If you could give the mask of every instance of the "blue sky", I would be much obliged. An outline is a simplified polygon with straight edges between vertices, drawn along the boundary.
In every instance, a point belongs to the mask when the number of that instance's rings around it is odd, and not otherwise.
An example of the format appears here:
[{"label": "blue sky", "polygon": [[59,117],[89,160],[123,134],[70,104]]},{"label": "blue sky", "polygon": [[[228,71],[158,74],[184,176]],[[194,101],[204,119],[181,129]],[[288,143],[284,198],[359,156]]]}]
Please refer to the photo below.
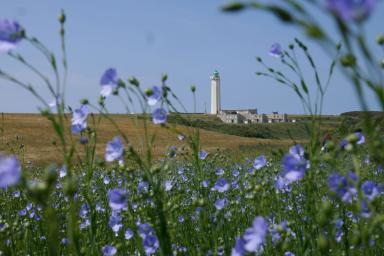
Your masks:
[{"label": "blue sky", "polygon": [[[189,110],[193,109],[193,99],[189,89],[192,84],[197,85],[197,110],[203,112],[206,104],[209,112],[210,94],[210,74],[216,69],[220,71],[222,84],[222,109],[243,108],[257,108],[262,114],[276,111],[288,113],[303,113],[303,107],[293,92],[271,80],[255,76],[255,72],[263,70],[254,58],[261,55],[269,64],[278,63],[276,59],[268,56],[268,50],[275,41],[287,46],[295,36],[307,42],[318,64],[321,74],[326,74],[330,60],[319,47],[305,38],[299,30],[285,26],[269,15],[260,12],[248,11],[238,14],[226,14],[219,11],[219,7],[226,2],[217,0],[206,1],[202,0],[189,1],[175,0],[116,0],[112,1],[36,0],[3,0],[0,12],[0,17],[18,20],[26,29],[28,34],[36,36],[54,51],[60,54],[57,17],[62,7],[67,15],[67,39],[70,75],[67,96],[67,104],[77,107],[80,98],[87,98],[96,103],[100,91],[99,80],[104,70],[109,67],[115,67],[122,79],[134,75],[139,79],[144,88],[159,84],[162,73],[168,73],[170,85]],[[324,113],[336,114],[360,108],[351,86],[337,70],[325,100]],[[11,84],[0,81],[0,112],[36,112],[40,104],[32,96]],[[0,67],[23,80],[36,84],[37,88],[45,91],[39,79],[3,54],[0,58]],[[368,35],[373,43],[377,35],[383,32],[380,14],[384,12],[384,6],[381,2],[368,22]],[[18,50],[42,70],[48,71],[48,66],[40,55],[23,42]],[[125,112],[117,100],[110,98],[108,104],[113,112]],[[320,13],[318,19],[332,31],[332,24]],[[377,109],[376,105],[372,102],[371,109]],[[50,98],[49,94],[43,93],[44,97]],[[369,98],[374,103],[372,94]]]}]

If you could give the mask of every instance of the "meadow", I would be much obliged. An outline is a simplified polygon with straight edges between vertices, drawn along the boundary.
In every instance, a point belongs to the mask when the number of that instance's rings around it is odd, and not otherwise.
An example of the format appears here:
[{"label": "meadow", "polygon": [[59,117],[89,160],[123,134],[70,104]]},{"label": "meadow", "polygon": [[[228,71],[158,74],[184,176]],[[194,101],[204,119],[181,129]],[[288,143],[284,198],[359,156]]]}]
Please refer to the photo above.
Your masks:
[{"label": "meadow", "polygon": [[[63,163],[62,158],[58,151],[60,151],[56,134],[49,121],[45,118],[38,114],[3,114],[0,120],[0,139],[1,143],[0,148],[1,151],[18,155],[23,162],[29,162],[34,165],[39,166],[53,162],[59,163]],[[288,125],[270,124],[269,127],[275,127],[273,133],[276,136],[268,136],[271,132],[266,133],[265,138],[246,137],[240,132],[238,136],[224,133],[218,129],[213,129],[207,130],[205,126],[200,129],[201,145],[206,151],[213,152],[219,150],[223,152],[228,151],[234,152],[244,156],[241,151],[251,148],[253,156],[258,153],[269,153],[273,150],[286,149],[292,144],[292,139],[286,134],[280,138],[275,137],[279,134],[284,133],[288,130],[295,132],[297,141],[304,144],[308,143],[309,137],[299,138],[305,131],[303,127],[297,128]],[[143,120],[136,115],[125,115],[113,115],[113,119],[118,123],[124,133],[130,137],[132,145],[138,148],[144,146],[144,129]],[[169,148],[173,146],[181,147],[185,146],[170,129],[162,129],[152,124],[148,124],[150,133],[156,130],[157,138],[153,147],[153,152],[157,159],[166,156]],[[102,159],[107,141],[111,139],[115,134],[115,130],[112,124],[107,120],[96,114],[91,117],[97,125],[96,129],[98,137],[96,148],[97,156]],[[191,130],[191,126],[177,125],[177,129],[186,134]],[[196,115],[192,120],[207,118],[208,115]],[[222,122],[214,119],[214,125],[226,126]],[[249,127],[244,126],[240,128],[235,126],[236,131],[246,130]],[[84,151],[80,147],[79,152],[79,156],[84,156]],[[65,138],[70,139],[72,135],[69,131]],[[70,126],[70,117],[68,114],[67,119],[67,125]],[[258,127],[254,130],[264,130]],[[338,126],[332,126],[332,130]],[[75,159],[81,161],[81,157]]]},{"label": "meadow", "polygon": [[[67,106],[65,96],[68,68],[64,10],[59,15],[60,54],[54,53],[16,21],[0,18],[0,57],[11,58],[39,77],[52,97],[51,101],[42,96],[33,84],[0,68],[0,78],[29,92],[39,103],[40,114],[2,114],[0,128],[0,255],[225,255],[384,255],[384,199],[384,153],[383,112],[368,112],[366,96],[362,92],[362,86],[371,92],[384,111],[383,62],[375,59],[360,28],[373,9],[374,1],[327,1],[326,8],[317,1],[307,1],[330,16],[339,32],[341,43],[336,43],[322,26],[315,21],[306,4],[293,0],[278,4],[235,2],[221,8],[227,12],[238,12],[249,8],[270,13],[285,23],[296,26],[332,56],[328,76],[320,78],[316,62],[305,43],[297,38],[285,49],[276,42],[268,53],[294,74],[289,76],[257,56],[257,63],[264,70],[256,73],[292,89],[303,106],[306,116],[295,116],[299,121],[294,124],[228,125],[220,123],[215,116],[183,114],[185,107],[169,86],[167,74],[163,74],[158,85],[147,87],[134,77],[125,78],[113,68],[109,68],[100,76],[99,99],[82,99],[77,106]],[[324,98],[336,66],[354,87],[362,111],[346,113],[340,116],[323,116],[322,111]],[[49,64],[49,70],[40,71],[17,51],[20,41],[34,48]],[[110,114],[106,98],[119,100],[128,113],[123,115]],[[363,59],[372,76],[368,76],[356,56]],[[130,114],[131,106],[141,107],[141,115]],[[384,35],[378,35],[377,45],[384,49]],[[312,74],[302,74],[302,65],[310,66]],[[295,56],[302,53],[306,62],[301,64]],[[196,87],[190,86],[194,100]],[[313,75],[310,83],[307,76]]]}]

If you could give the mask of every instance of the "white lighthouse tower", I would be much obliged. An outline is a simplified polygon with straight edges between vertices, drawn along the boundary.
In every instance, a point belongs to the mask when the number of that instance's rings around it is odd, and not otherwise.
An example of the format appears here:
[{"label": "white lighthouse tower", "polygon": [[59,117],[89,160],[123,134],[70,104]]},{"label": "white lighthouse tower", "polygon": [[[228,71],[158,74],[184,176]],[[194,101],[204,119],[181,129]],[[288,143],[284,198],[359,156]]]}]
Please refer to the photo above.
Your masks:
[{"label": "white lighthouse tower", "polygon": [[219,72],[216,70],[215,70],[210,78],[211,80],[211,114],[218,114],[221,109],[220,94],[220,79]]}]

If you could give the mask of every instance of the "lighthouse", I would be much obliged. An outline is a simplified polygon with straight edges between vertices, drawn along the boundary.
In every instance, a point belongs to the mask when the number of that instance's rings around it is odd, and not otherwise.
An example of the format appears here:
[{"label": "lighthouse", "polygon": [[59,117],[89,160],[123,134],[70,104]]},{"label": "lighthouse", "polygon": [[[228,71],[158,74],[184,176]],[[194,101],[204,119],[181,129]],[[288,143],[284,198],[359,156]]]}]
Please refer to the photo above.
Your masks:
[{"label": "lighthouse", "polygon": [[211,114],[218,114],[221,109],[220,96],[220,76],[218,71],[216,70],[215,70],[210,78],[211,80]]}]

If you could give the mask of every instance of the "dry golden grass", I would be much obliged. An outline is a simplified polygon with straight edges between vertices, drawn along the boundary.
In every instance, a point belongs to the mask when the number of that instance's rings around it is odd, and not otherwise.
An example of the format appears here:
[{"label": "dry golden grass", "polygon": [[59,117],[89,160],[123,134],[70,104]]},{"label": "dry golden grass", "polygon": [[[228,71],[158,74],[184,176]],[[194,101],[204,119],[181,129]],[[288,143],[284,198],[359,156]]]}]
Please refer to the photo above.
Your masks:
[{"label": "dry golden grass", "polygon": [[[50,162],[54,162],[58,163],[62,162],[60,151],[58,147],[52,142],[58,141],[50,122],[45,118],[37,114],[4,114],[3,119],[0,119],[0,152],[23,154],[25,161],[30,161],[35,164],[44,164]],[[279,140],[248,138],[229,135],[204,130],[200,130],[200,135],[202,147],[207,151],[211,152],[217,149],[228,150],[237,150],[242,147],[256,148],[260,147],[264,148],[270,146],[271,148],[280,147],[286,147],[292,144],[292,140]],[[126,134],[135,148],[142,147],[144,134],[143,121],[128,115],[114,115],[113,118],[120,127],[122,131]],[[177,135],[169,130],[156,125],[150,124],[149,129],[150,133],[156,133],[156,141],[154,147],[154,152],[155,156],[159,157],[165,154],[167,148],[173,145],[178,146],[184,145],[184,142],[178,141]],[[98,139],[97,150],[97,155],[102,157],[104,153],[106,142],[118,134],[116,130],[110,122],[106,119],[102,119],[97,128]],[[177,126],[177,129],[186,134],[190,131],[189,127]],[[78,141],[79,135],[73,137],[74,140]],[[78,145],[80,152],[82,145]],[[68,128],[70,124],[70,120],[68,120]],[[95,119],[100,118],[95,115]],[[88,123],[91,123],[90,118]]]}]

